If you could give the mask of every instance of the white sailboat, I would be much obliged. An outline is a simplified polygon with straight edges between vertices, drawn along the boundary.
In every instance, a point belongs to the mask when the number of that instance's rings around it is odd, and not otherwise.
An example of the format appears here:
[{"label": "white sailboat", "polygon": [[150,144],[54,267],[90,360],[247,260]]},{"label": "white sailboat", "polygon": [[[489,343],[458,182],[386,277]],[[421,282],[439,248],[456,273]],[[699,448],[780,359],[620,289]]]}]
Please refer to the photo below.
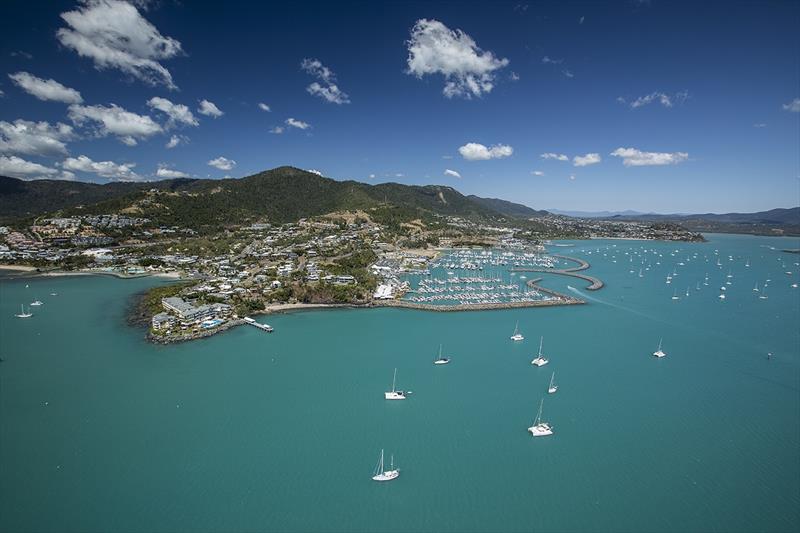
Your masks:
[{"label": "white sailboat", "polygon": [[449,357],[443,357],[442,354],[442,346],[440,343],[439,353],[438,357],[434,362],[435,365],[442,365],[447,364],[451,361]]},{"label": "white sailboat", "polygon": [[375,481],[390,481],[396,479],[400,473],[399,469],[395,469],[393,463],[393,454],[391,457],[389,470],[384,470],[384,450],[382,449],[379,461],[374,471],[372,478]]},{"label": "white sailboat", "polygon": [[658,358],[666,357],[666,353],[662,350],[662,345],[663,337],[659,342],[658,349],[652,355]]},{"label": "white sailboat", "polygon": [[524,336],[519,332],[518,325],[518,320],[515,326],[514,334],[510,337],[512,341],[520,341],[524,340]]},{"label": "white sailboat", "polygon": [[405,400],[406,396],[404,391],[397,391],[395,386],[396,384],[396,374],[397,370],[395,367],[394,371],[394,375],[393,379],[392,390],[385,392],[385,400]]},{"label": "white sailboat", "polygon": [[677,290],[675,289],[672,297],[670,298],[673,300],[678,300],[679,298],[679,296],[677,294]]},{"label": "white sailboat", "polygon": [[30,303],[30,306],[39,306],[43,305],[43,302],[37,299]]},{"label": "white sailboat", "polygon": [[542,354],[543,335],[540,339],[540,344],[539,351],[537,357],[532,360],[530,363],[539,367],[546,365],[549,361]]},{"label": "white sailboat", "polygon": [[758,297],[760,299],[764,300],[768,299],[768,297],[766,293],[766,283],[761,293]]},{"label": "white sailboat", "polygon": [[542,422],[541,420],[543,404],[543,398],[542,398],[537,416],[532,426],[527,429],[534,437],[547,436],[553,434],[553,430],[548,422]]},{"label": "white sailboat", "polygon": [[24,309],[24,307],[21,303],[21,309],[19,314],[14,315],[18,318],[28,318],[33,316],[29,309],[27,312]]},{"label": "white sailboat", "polygon": [[759,286],[757,281],[753,289],[753,292],[759,292]]},{"label": "white sailboat", "polygon": [[554,383],[554,375],[555,373],[553,371],[548,389],[548,394],[553,394],[558,390],[558,386]]}]

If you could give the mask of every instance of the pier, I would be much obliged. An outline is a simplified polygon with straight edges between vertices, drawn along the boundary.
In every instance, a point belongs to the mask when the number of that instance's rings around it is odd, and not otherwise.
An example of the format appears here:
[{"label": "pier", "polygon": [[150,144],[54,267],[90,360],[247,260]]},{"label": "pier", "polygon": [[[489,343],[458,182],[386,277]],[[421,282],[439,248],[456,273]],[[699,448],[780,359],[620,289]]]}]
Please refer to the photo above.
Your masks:
[{"label": "pier", "polygon": [[[509,271],[516,272],[533,272],[553,274],[573,277],[585,280],[591,284],[586,290],[598,290],[604,286],[604,282],[597,278],[579,273],[580,271],[588,269],[590,265],[588,262],[582,259],[555,254],[551,257],[576,262],[579,266],[561,269],[543,268],[513,268]],[[543,289],[539,286],[539,290]]]},{"label": "pier", "polygon": [[243,320],[245,323],[253,326],[259,329],[268,333],[272,333],[275,329],[273,327],[267,324],[262,324],[253,319],[249,317],[244,317]]}]

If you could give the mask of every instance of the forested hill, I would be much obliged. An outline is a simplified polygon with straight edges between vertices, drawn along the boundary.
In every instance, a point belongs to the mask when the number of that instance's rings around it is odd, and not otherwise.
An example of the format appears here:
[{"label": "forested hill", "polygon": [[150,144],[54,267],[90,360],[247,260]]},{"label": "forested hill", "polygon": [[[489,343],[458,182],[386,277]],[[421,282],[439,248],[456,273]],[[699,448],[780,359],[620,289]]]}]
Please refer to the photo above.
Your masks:
[{"label": "forested hill", "polygon": [[338,181],[292,167],[281,167],[242,178],[221,180],[199,179],[183,179],[152,182],[95,184],[80,182],[48,180],[25,181],[0,177],[0,218],[5,221],[59,212],[66,215],[99,212],[115,212],[125,209],[149,216],[164,223],[182,225],[241,223],[250,220],[266,220],[274,222],[290,222],[300,218],[344,210],[365,209],[379,210],[382,215],[405,220],[437,214],[459,216],[467,218],[495,218],[514,215],[507,212],[501,212],[473,197],[467,197],[450,187],[433,185],[417,186],[388,183],[373,185],[352,181]]}]

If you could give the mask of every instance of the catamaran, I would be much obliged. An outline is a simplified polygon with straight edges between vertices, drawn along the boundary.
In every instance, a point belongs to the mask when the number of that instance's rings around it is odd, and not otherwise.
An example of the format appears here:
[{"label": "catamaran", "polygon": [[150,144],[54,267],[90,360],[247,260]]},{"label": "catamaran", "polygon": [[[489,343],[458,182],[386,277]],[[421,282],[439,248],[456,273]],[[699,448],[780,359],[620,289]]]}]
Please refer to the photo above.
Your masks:
[{"label": "catamaran", "polygon": [[540,339],[540,344],[539,351],[537,357],[532,360],[530,363],[539,367],[546,365],[549,361],[542,354],[543,335]]},{"label": "catamaran", "polygon": [[542,422],[541,420],[543,404],[543,398],[542,398],[537,416],[532,426],[527,429],[534,437],[553,435],[553,430],[548,422]]},{"label": "catamaran", "polygon": [[658,349],[652,355],[658,358],[666,357],[666,353],[662,350],[662,345],[663,337],[659,342]]},{"label": "catamaran", "polygon": [[442,354],[442,346],[440,343],[439,353],[438,357],[434,362],[435,365],[442,365],[447,364],[451,361],[449,357],[443,357]]},{"label": "catamaran", "polygon": [[30,303],[30,306],[39,306],[43,305],[43,302],[37,299],[37,300],[34,301]]},{"label": "catamaran", "polygon": [[396,381],[396,374],[397,370],[395,367],[394,371],[394,375],[393,379],[392,390],[385,392],[385,400],[405,400],[406,396],[404,391],[397,391],[395,387]]},{"label": "catamaran", "polygon": [[390,463],[390,470],[384,470],[384,450],[382,449],[379,461],[374,471],[372,478],[375,481],[390,481],[396,479],[400,473],[399,469],[395,469],[393,463],[393,455],[391,456]]},{"label": "catamaran", "polygon": [[555,393],[558,389],[558,387],[554,382],[554,375],[555,373],[553,371],[548,389],[548,393],[551,394]]},{"label": "catamaran", "polygon": [[24,307],[21,303],[21,308],[20,313],[15,315],[18,318],[28,318],[33,316],[29,309],[27,312],[24,309]]},{"label": "catamaran", "polygon": [[512,341],[520,341],[524,340],[524,336],[519,332],[518,325],[518,320],[515,326],[514,334],[510,337]]}]

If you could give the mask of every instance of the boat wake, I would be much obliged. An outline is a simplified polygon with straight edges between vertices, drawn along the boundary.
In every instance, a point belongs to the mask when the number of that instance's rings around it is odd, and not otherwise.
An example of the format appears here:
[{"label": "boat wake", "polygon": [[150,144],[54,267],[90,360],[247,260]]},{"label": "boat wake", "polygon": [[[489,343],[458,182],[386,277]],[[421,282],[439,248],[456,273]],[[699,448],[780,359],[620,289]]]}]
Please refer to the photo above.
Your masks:
[{"label": "boat wake", "polygon": [[567,285],[568,290],[578,295],[582,299],[605,305],[631,313],[640,316],[650,319],[657,320],[657,318],[632,308],[621,305],[591,296],[580,290],[569,285]]}]

